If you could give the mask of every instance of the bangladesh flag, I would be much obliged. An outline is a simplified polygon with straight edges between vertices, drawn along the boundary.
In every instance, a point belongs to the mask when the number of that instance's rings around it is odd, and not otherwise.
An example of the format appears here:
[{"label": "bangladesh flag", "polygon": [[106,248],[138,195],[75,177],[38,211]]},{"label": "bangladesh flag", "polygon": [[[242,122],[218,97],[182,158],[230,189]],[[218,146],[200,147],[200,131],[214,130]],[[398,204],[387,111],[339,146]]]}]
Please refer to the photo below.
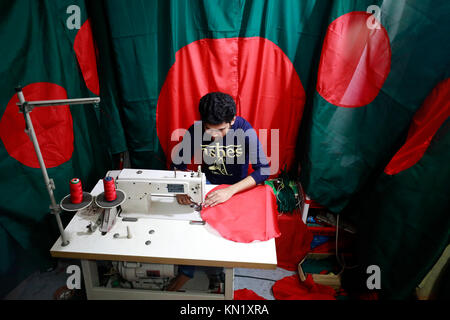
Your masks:
[{"label": "bangladesh flag", "polygon": [[311,70],[316,52],[320,47],[321,25],[330,5],[327,1],[120,1],[111,0],[92,6],[92,20],[105,20],[104,37],[109,37],[114,58],[112,68],[117,70],[117,81],[121,102],[119,107],[132,166],[145,168],[152,167],[166,168],[170,160],[171,149],[178,143],[178,137],[172,138],[174,130],[188,128],[195,120],[199,120],[198,105],[200,97],[209,92],[220,91],[230,94],[236,101],[238,115],[247,119],[257,132],[266,152],[273,164],[273,174],[277,173],[279,169],[292,166],[296,156],[296,143],[306,98],[305,91],[312,79]]},{"label": "bangladesh flag", "polygon": [[310,91],[307,107],[302,124],[302,134],[299,140],[302,169],[301,179],[307,193],[312,199],[355,222],[360,238],[358,244],[359,268],[348,270],[347,275],[359,285],[359,289],[366,289],[367,267],[374,265],[380,266],[382,296],[391,299],[406,299],[438,259],[448,242],[449,219],[448,184],[450,178],[448,144],[449,89],[448,81],[450,61],[448,35],[450,31],[450,23],[447,17],[450,7],[447,1],[344,1],[333,1],[320,54],[315,91]]},{"label": "bangladesh flag", "polygon": [[[3,1],[0,5],[0,29],[1,57],[0,72],[2,83],[0,90],[0,188],[1,195],[0,208],[0,271],[3,294],[31,271],[49,258],[49,248],[59,235],[54,218],[49,213],[50,200],[32,143],[25,132],[25,121],[16,104],[18,99],[14,89],[21,84],[26,101],[88,97],[98,95],[100,90],[97,73],[95,48],[84,1],[22,1]],[[58,203],[69,191],[69,179],[79,177],[88,191],[106,171],[109,165],[108,153],[101,136],[98,119],[100,112],[91,105],[76,105],[78,106],[42,107],[33,109],[30,114],[48,173],[56,185],[55,196]],[[62,213],[63,220],[71,219],[71,215]]]},{"label": "bangladesh flag", "polygon": [[[315,89],[308,92],[311,103],[304,119],[303,134],[300,138],[302,165],[302,183],[311,198],[335,212],[339,212],[349,204],[354,197],[381,172],[402,144],[414,114],[439,81],[444,80],[449,67],[449,55],[450,45],[447,40],[450,26],[447,16],[450,6],[447,1],[338,1],[332,1],[332,8],[326,22],[326,32],[321,49]],[[373,11],[366,13],[372,5]]]},{"label": "bangladesh flag", "polygon": [[354,205],[353,211],[359,213],[357,227],[359,232],[358,251],[359,255],[358,268],[350,271],[345,277],[360,286],[366,287],[367,268],[372,265],[377,265],[381,272],[381,287],[384,299],[407,299],[438,260],[450,241],[450,206],[449,193],[450,169],[449,164],[450,155],[450,79],[448,78],[437,85],[414,116],[410,126],[406,140],[385,168],[383,172]]}]

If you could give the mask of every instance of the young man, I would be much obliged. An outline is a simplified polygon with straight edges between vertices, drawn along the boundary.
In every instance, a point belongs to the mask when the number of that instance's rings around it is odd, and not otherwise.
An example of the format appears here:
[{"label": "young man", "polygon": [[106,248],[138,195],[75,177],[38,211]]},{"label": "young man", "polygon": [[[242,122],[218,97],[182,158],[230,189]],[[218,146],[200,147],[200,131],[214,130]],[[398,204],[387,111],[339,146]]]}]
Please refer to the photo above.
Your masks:
[{"label": "young man", "polygon": [[[265,181],[269,175],[269,165],[255,131],[245,119],[236,115],[236,104],[230,95],[220,92],[213,92],[207,94],[200,99],[199,108],[201,123],[197,122],[192,125],[184,137],[182,147],[178,152],[177,162],[172,159],[172,167],[181,170],[187,170],[187,162],[191,161],[195,154],[202,155],[201,160],[202,170],[205,174],[208,182],[214,184],[228,184],[228,187],[209,193],[203,204],[203,207],[213,207],[228,200],[235,194],[251,188]],[[179,290],[189,279],[193,278],[194,267],[188,266],[179,266],[179,274],[167,290]],[[188,195],[177,195],[177,199],[180,204],[191,204],[191,200]],[[249,176],[248,171],[250,163],[254,171]],[[190,151],[189,155],[182,161],[185,151]],[[201,138],[194,136],[200,134]]]}]

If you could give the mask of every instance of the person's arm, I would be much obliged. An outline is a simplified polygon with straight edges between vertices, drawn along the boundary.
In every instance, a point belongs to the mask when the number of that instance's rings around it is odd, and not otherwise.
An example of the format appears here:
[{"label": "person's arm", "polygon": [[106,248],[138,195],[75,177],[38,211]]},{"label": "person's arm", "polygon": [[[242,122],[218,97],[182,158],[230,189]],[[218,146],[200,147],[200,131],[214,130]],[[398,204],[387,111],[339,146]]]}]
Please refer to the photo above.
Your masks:
[{"label": "person's arm", "polygon": [[251,133],[248,138],[248,149],[247,151],[249,155],[249,162],[252,166],[253,171],[250,175],[255,180],[256,184],[260,184],[264,182],[269,177],[270,173],[270,166],[267,158],[264,152],[262,145],[257,136],[255,131],[252,129]]},{"label": "person's arm", "polygon": [[212,207],[216,205],[226,201],[232,197],[235,194],[254,187],[256,183],[253,177],[250,175],[238,182],[225,188],[214,191],[208,194],[208,196],[204,202],[203,207]]}]

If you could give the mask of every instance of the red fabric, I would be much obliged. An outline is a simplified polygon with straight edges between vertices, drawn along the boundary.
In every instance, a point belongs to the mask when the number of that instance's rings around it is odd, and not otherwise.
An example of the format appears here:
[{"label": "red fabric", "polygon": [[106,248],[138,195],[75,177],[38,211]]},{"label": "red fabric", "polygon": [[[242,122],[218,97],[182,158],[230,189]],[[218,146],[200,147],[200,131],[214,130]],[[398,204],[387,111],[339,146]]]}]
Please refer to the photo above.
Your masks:
[{"label": "red fabric", "polygon": [[[73,123],[69,105],[65,106],[39,107],[34,108],[30,115],[44,161],[47,168],[51,168],[56,167],[68,161],[72,156],[74,145]],[[9,155],[24,165],[34,168],[40,168],[39,163],[33,145],[31,141],[25,132],[25,122],[23,114],[19,112],[17,104],[19,100],[16,93],[10,100],[0,121],[0,137]],[[67,91],[62,87],[53,83],[43,82],[29,84],[23,88],[23,93],[26,101],[30,101],[60,99],[67,99]]]},{"label": "red fabric", "polygon": [[310,246],[313,236],[301,218],[301,214],[295,213],[291,215],[282,214],[278,216],[278,225],[281,233],[280,237],[276,238],[277,264],[280,267],[292,271],[296,271],[298,264],[306,255],[310,250]]},{"label": "red fabric", "polygon": [[248,289],[240,289],[234,291],[234,300],[268,300],[260,296],[253,291]]},{"label": "red fabric", "polygon": [[313,200],[305,200],[305,203],[310,205],[310,208],[325,208],[325,207],[321,205],[317,202]]},{"label": "red fabric", "polygon": [[341,288],[337,291],[337,295],[340,296],[348,296],[348,293],[342,288]]},{"label": "red fabric", "polygon": [[307,226],[308,230],[312,232],[315,235],[331,236],[335,236],[336,231],[336,227],[332,226],[333,227],[325,227],[311,226]]},{"label": "red fabric", "polygon": [[358,297],[358,300],[379,300],[379,297],[377,292],[367,292],[362,294],[361,293]]},{"label": "red fabric", "polygon": [[276,300],[335,300],[336,293],[334,289],[328,286],[316,284],[310,274],[308,274],[306,280],[302,283],[297,275],[289,276],[277,281],[273,286],[272,289],[273,294]]},{"label": "red fabric", "polygon": [[311,250],[311,253],[334,253],[336,250],[335,242],[333,238],[332,240],[331,240],[319,245],[318,246]]},{"label": "red fabric", "polygon": [[[276,200],[271,187],[266,185],[258,186],[249,190],[236,194],[227,201],[213,207],[204,208],[201,212],[201,217],[225,238],[237,242],[249,243],[255,240],[265,241],[280,236],[276,218],[277,216],[277,207]],[[229,185],[220,185],[210,191],[218,190],[226,187]]]},{"label": "red fabric", "polygon": [[317,90],[322,97],[330,103],[342,107],[360,107],[368,104],[374,100],[384,83],[390,71],[391,59],[391,51],[389,38],[386,30],[379,22],[379,29],[370,29],[367,24],[373,16],[365,12],[350,12],[339,17],[330,24],[323,45],[318,73]]},{"label": "red fabric", "polygon": [[85,83],[89,90],[96,95],[99,95],[100,91],[99,84],[96,59],[96,50],[93,37],[91,28],[90,19],[87,19],[83,24],[77,33],[74,42],[74,49]]},{"label": "red fabric", "polygon": [[[326,227],[308,226],[307,229],[311,232],[313,236],[319,235],[322,236],[326,236],[330,237],[329,241],[321,244],[311,249],[311,253],[334,253],[336,250],[336,244],[335,240],[336,234],[336,227],[332,226],[330,227]],[[352,246],[353,237],[349,233],[343,232],[339,237],[339,250],[344,250],[344,251],[348,248]]]},{"label": "red fabric", "polygon": [[[158,98],[156,117],[157,135],[169,162],[172,148],[180,141],[170,139],[176,129],[188,129],[196,120],[200,120],[198,105],[200,98],[209,92],[220,91],[231,95],[236,102],[238,115],[246,119],[254,127],[272,165],[273,175],[286,164],[290,167],[295,157],[295,149],[297,134],[302,116],[305,99],[305,93],[299,77],[291,61],[279,47],[268,39],[258,37],[240,38],[203,39],[191,43],[177,51],[174,64],[169,71]],[[279,154],[271,151],[271,139],[275,137],[276,132],[272,133],[269,129],[278,129],[279,141],[283,143],[283,148],[279,148]],[[267,138],[258,130],[267,129]],[[181,138],[175,135],[174,139]]]},{"label": "red fabric", "polygon": [[394,156],[384,170],[385,174],[394,175],[413,166],[421,159],[428,147],[434,135],[448,117],[450,117],[450,79],[446,79],[438,84],[427,98],[421,108],[416,112],[409,130],[406,142]]}]

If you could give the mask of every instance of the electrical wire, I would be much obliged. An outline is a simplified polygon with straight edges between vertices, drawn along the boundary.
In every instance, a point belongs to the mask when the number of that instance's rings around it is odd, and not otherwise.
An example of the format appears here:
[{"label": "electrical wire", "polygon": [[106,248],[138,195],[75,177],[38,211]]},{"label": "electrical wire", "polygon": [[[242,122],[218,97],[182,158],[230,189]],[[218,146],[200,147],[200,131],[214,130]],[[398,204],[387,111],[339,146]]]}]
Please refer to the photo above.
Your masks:
[{"label": "electrical wire", "polygon": [[[278,179],[275,181],[279,183],[277,190],[276,188],[276,200],[278,204],[279,202],[279,194],[280,190],[284,187],[284,183],[283,183],[282,179]],[[282,212],[278,212],[278,216],[284,215],[283,214]]]},{"label": "electrical wire", "polygon": [[305,202],[303,188],[300,182],[298,180],[297,184],[298,192],[298,196],[297,207],[302,210],[304,205],[304,200]]},{"label": "electrical wire", "polygon": [[339,213],[337,214],[336,223],[336,230],[335,245],[336,255],[336,259],[338,263],[341,267],[342,268],[340,272],[339,271],[338,276],[342,274],[342,272],[346,269],[353,269],[359,266],[360,265],[353,265],[355,266],[347,267],[346,265],[344,256],[342,254],[342,263],[339,256],[338,247],[338,243],[339,225]]},{"label": "electrical wire", "polygon": [[272,279],[257,277],[252,276],[240,275],[234,275],[234,277],[238,277],[249,278],[263,280],[271,281],[275,282],[279,280],[276,280]]}]

